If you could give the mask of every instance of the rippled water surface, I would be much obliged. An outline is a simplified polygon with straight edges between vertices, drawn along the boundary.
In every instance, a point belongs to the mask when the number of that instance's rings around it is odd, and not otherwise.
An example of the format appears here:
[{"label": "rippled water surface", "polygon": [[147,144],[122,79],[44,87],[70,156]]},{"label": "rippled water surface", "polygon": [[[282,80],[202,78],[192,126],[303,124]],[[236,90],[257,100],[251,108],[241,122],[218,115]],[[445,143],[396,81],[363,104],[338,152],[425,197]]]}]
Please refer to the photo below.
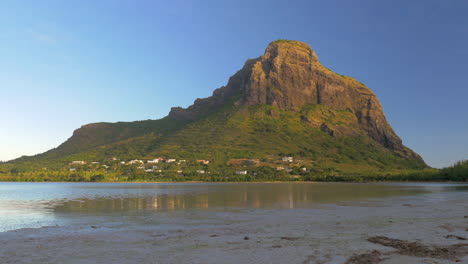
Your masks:
[{"label": "rippled water surface", "polygon": [[157,222],[158,217],[171,218],[171,213],[190,212],[202,210],[228,211],[255,209],[277,209],[310,208],[328,203],[366,202],[370,203],[377,199],[393,199],[397,197],[426,195],[427,199],[444,199],[444,194],[458,192],[461,198],[468,198],[468,185],[427,183],[393,184],[297,183],[203,184],[186,183],[172,184],[149,183],[145,184],[129,183],[0,183],[0,232],[22,228],[69,224],[77,223],[84,224],[130,221],[147,217]]}]

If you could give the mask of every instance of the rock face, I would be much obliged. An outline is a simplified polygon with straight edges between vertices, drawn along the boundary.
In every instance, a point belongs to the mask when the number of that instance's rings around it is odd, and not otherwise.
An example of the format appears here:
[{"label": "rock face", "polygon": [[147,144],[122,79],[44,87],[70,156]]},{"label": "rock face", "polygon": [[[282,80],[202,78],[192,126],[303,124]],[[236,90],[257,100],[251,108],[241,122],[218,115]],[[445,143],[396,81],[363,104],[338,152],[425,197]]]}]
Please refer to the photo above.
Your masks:
[{"label": "rock face", "polygon": [[[323,105],[338,111],[347,111],[353,114],[350,123],[354,129],[339,126],[333,127],[324,123],[316,125],[331,135],[350,135],[360,131],[400,156],[409,158],[422,160],[417,154],[405,147],[386,120],[381,104],[375,95],[368,87],[352,78],[337,74],[321,65],[317,56],[310,46],[302,42],[286,40],[278,40],[271,43],[267,48],[263,56],[256,59],[251,59],[246,62],[243,68],[231,77],[227,85],[214,91],[213,96],[203,99],[198,99],[187,109],[173,108],[169,115],[171,119],[186,120],[194,120],[217,107],[221,106],[234,98],[236,104],[250,106],[260,104],[272,105],[281,109],[300,112],[305,105]],[[308,116],[304,116],[304,120],[308,120]]]}]

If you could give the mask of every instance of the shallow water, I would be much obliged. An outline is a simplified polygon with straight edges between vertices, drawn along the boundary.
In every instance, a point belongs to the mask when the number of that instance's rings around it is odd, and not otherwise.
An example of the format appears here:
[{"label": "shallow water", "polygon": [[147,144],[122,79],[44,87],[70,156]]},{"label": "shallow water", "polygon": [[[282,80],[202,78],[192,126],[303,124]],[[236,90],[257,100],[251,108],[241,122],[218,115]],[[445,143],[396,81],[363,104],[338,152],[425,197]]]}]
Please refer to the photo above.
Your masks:
[{"label": "shallow water", "polygon": [[431,203],[431,199],[444,200],[445,194],[456,192],[466,198],[468,194],[468,185],[429,183],[368,183],[364,184],[352,183],[240,183],[236,184],[182,183],[175,184],[147,183],[142,184],[134,183],[0,183],[0,232],[17,229],[70,224],[94,224],[118,222],[138,222],[144,219],[151,219],[152,224],[157,224],[159,218],[170,222],[171,214],[198,212],[202,210],[227,211],[258,209],[278,209],[311,208],[325,204],[344,204],[352,202],[364,202],[372,205],[376,199],[391,199],[404,196],[419,196]]}]

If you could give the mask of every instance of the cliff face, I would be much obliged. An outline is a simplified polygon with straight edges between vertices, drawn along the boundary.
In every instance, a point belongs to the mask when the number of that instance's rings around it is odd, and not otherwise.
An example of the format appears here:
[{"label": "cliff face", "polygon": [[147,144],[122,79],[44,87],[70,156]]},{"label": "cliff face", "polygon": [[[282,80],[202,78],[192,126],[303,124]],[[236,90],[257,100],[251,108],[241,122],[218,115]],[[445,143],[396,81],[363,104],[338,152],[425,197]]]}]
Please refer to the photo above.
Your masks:
[{"label": "cliff face", "polygon": [[[348,127],[332,126],[326,123],[314,124],[334,136],[355,134],[357,129],[400,156],[415,159],[421,159],[416,153],[403,146],[401,139],[397,136],[385,118],[381,104],[375,95],[368,87],[352,78],[340,75],[333,72],[321,65],[315,52],[307,44],[297,41],[279,40],[271,43],[267,48],[263,56],[256,59],[248,60],[241,70],[231,77],[227,85],[216,90],[212,97],[196,100],[193,105],[186,109],[178,108],[173,108],[169,116],[174,119],[194,120],[201,115],[227,103],[234,95],[238,95],[236,104],[249,106],[261,104],[272,105],[281,109],[299,112],[305,105],[323,105],[338,111],[347,111],[353,114]],[[304,120],[311,119],[304,115]]]}]

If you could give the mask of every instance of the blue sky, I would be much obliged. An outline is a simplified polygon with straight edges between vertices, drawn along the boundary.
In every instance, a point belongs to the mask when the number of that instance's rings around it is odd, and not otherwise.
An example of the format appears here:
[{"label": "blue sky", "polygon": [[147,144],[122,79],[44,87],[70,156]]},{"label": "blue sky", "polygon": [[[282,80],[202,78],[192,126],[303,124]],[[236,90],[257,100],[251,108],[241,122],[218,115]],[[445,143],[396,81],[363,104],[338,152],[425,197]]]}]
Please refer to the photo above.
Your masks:
[{"label": "blue sky", "polygon": [[0,160],[7,160],[24,155],[36,154],[57,146],[72,135],[73,130],[87,123],[105,121],[109,122],[157,119],[166,115],[172,106],[189,106],[196,98],[209,96],[214,89],[225,84],[230,76],[243,66],[246,59],[261,56],[268,43],[276,39],[290,39],[303,41],[311,45],[324,65],[341,74],[352,76],[369,86],[381,100],[388,120],[405,144],[420,154],[432,166],[440,167],[468,157],[468,93],[466,77],[468,66],[468,3],[464,1],[264,1],[142,1],[132,0],[30,1],[2,0],[0,7]]}]

